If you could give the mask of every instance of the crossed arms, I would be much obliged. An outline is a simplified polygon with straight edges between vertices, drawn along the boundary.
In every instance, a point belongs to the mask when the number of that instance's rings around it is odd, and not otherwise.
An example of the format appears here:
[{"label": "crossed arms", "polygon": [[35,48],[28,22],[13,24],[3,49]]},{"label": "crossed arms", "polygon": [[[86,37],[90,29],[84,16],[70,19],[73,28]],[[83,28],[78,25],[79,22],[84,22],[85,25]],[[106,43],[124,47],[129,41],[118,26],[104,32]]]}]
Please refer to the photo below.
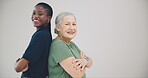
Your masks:
[{"label": "crossed arms", "polygon": [[[74,57],[69,57],[59,62],[59,64],[63,67],[66,72],[74,78],[81,78],[84,74],[87,66],[87,68],[88,68],[92,66],[92,59],[84,54],[85,53],[81,51],[80,54],[80,55],[82,59],[77,59]],[[30,67],[28,67],[29,61],[23,58],[21,58],[17,60],[15,64],[15,68],[16,72],[21,72],[28,71],[26,70]],[[88,61],[85,59],[83,58],[86,57],[90,60],[88,64]]]},{"label": "crossed arms", "polygon": [[81,78],[84,74],[87,66],[87,68],[88,68],[92,66],[92,59],[89,57],[88,56],[86,57],[90,60],[89,64],[88,61],[85,59],[83,58],[87,56],[85,55],[84,56],[84,52],[81,51],[80,54],[82,59],[76,59],[73,57],[69,57],[59,62],[59,64],[63,67],[66,72],[74,78]]}]

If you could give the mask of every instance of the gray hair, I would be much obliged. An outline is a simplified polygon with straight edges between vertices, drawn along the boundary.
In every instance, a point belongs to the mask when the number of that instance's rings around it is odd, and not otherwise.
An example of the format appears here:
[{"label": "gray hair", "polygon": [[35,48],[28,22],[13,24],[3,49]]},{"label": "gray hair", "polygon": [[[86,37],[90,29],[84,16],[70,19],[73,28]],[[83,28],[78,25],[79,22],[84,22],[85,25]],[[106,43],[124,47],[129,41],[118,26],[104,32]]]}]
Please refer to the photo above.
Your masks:
[{"label": "gray hair", "polygon": [[[76,20],[76,18],[75,15],[73,13],[67,12],[62,12],[58,15],[57,16],[55,20],[55,25],[60,24],[63,22],[63,18],[66,16],[74,16]],[[58,34],[58,32],[56,28],[54,29],[54,33]]]}]

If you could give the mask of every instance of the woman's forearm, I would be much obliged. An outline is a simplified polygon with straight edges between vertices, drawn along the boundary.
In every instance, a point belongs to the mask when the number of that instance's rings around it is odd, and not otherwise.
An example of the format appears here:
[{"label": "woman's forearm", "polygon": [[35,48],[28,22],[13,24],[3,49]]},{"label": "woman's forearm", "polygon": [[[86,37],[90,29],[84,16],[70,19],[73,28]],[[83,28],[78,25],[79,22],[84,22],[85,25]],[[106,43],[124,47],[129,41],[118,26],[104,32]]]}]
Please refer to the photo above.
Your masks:
[{"label": "woman's forearm", "polygon": [[68,58],[67,58],[63,60],[60,62],[59,63],[69,75],[70,75],[74,78],[80,78],[84,75],[85,71],[85,67],[82,71],[81,68],[79,69],[74,68],[74,65],[77,64],[72,62],[76,59],[74,57],[70,57]]},{"label": "woman's forearm", "polygon": [[16,61],[15,66],[15,71],[18,72],[22,72],[28,69],[28,65],[29,61],[25,60],[27,59],[20,58]]}]

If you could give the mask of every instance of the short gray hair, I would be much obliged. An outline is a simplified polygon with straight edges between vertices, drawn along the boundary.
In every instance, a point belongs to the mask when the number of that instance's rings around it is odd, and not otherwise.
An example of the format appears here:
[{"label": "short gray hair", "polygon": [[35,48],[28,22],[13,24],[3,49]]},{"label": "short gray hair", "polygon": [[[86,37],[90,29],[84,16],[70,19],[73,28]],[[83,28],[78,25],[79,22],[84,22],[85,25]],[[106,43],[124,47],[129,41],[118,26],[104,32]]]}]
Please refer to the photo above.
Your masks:
[{"label": "short gray hair", "polygon": [[[66,16],[74,16],[76,20],[76,18],[75,15],[73,13],[67,12],[62,12],[58,15],[57,16],[55,20],[55,25],[60,24],[63,22],[63,18]],[[56,28],[54,29],[54,33],[58,34],[58,32]]]}]

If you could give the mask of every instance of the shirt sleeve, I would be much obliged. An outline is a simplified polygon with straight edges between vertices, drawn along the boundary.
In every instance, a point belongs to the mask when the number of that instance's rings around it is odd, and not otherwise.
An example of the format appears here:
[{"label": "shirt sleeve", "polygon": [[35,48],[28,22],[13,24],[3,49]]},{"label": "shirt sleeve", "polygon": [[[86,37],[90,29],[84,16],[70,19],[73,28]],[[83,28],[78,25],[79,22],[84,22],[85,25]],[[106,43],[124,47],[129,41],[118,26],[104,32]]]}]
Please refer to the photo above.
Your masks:
[{"label": "shirt sleeve", "polygon": [[79,49],[77,45],[73,42],[71,42],[74,47],[75,45],[76,50],[80,53],[81,50]]},{"label": "shirt sleeve", "polygon": [[31,40],[29,45],[24,54],[22,58],[23,58],[29,61],[31,63],[29,64],[34,64],[40,57],[41,56],[44,49],[45,44],[44,46],[45,41],[44,43],[46,37],[43,32],[38,32],[36,33],[35,33]]},{"label": "shirt sleeve", "polygon": [[55,45],[51,46],[50,51],[52,55],[51,55],[55,61],[57,63],[58,63],[63,60],[69,57],[74,57],[72,53],[71,52],[71,51],[68,46],[64,43],[56,43],[58,44],[53,44]]}]

